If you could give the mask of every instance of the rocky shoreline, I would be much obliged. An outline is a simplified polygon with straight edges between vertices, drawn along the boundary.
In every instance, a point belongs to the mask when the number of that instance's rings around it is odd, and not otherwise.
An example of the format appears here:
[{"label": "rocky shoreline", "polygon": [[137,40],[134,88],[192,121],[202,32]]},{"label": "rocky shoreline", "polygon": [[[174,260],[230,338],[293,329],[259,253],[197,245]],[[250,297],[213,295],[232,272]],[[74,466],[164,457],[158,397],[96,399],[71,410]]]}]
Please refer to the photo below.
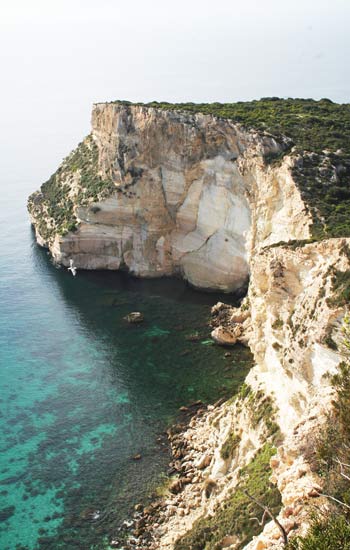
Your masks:
[{"label": "rocky shoreline", "polygon": [[[177,422],[167,430],[166,434],[170,450],[171,459],[164,488],[165,496],[160,497],[153,493],[148,504],[144,505],[140,503],[135,505],[135,511],[132,517],[124,522],[118,531],[117,535],[113,536],[110,543],[111,548],[122,550],[158,550],[161,538],[164,534],[171,518],[175,514],[184,518],[194,511],[196,507],[200,508],[201,502],[207,500],[216,487],[216,482],[208,477],[208,471],[214,457],[215,445],[210,449],[206,440],[200,437],[201,432],[206,424],[211,423],[211,417],[220,415],[220,410],[227,400],[225,397],[219,399],[213,404],[205,404],[199,400],[188,405],[180,407]],[[239,308],[220,302],[213,306],[209,326],[212,330],[211,335],[216,345],[231,346],[238,342],[247,345],[245,332],[249,327],[249,310],[244,305]],[[225,356],[231,356],[230,352],[226,352]]]},{"label": "rocky shoreline", "polygon": [[188,515],[189,511],[186,501],[182,496],[184,487],[189,484],[196,485],[199,489],[204,477],[203,472],[210,465],[211,457],[207,454],[199,461],[198,453],[194,453],[191,443],[186,436],[188,428],[195,429],[198,423],[203,423],[209,412],[215,410],[225,402],[224,397],[212,405],[207,405],[200,401],[193,402],[188,406],[182,406],[179,411],[179,417],[177,422],[167,430],[166,434],[171,454],[165,488],[166,496],[160,497],[153,493],[148,504],[144,505],[140,503],[135,505],[135,511],[130,520],[125,520],[115,536],[110,540],[110,547],[122,550],[157,550],[159,546],[159,539],[164,530],[163,526],[172,515],[176,512],[183,516]]},{"label": "rocky shoreline", "polygon": [[247,346],[249,338],[248,335],[250,327],[250,316],[248,300],[244,299],[239,309],[221,302],[219,302],[212,308],[211,312],[212,316],[210,324],[212,329],[211,336],[212,338],[217,344],[225,346],[234,346],[237,342]]},{"label": "rocky shoreline", "polygon": [[[168,477],[163,496],[152,495],[148,505],[136,504],[134,514],[120,527],[115,535],[111,537],[110,547],[119,550],[173,550],[175,542],[189,532],[196,520],[204,516],[214,517],[216,512],[224,506],[229,495],[236,490],[242,466],[250,463],[243,454],[232,461],[218,460],[218,452],[221,446],[217,438],[212,438],[213,424],[222,432],[218,425],[237,415],[237,419],[242,422],[242,414],[239,410],[237,398],[235,402],[221,399],[213,405],[204,405],[201,401],[180,409],[182,419],[166,432],[171,450],[171,460],[169,464]],[[304,532],[307,525],[311,506],[327,508],[327,502],[322,497],[322,482],[315,473],[304,455],[305,447],[309,445],[310,433],[316,433],[321,421],[315,414],[315,403],[309,417],[295,427],[293,433],[278,445],[276,455],[271,458],[270,462],[272,482],[281,493],[283,505],[277,518],[287,536]],[[282,550],[285,546],[280,530],[275,522],[263,517],[259,536],[254,536],[245,548],[252,550]],[[242,548],[242,541],[238,535],[228,533],[215,548],[234,550]],[[263,439],[263,432],[259,430],[261,435],[257,437],[256,446],[248,454],[251,461],[258,451]]]},{"label": "rocky shoreline", "polygon": [[[136,505],[134,515],[112,538],[110,546],[119,550],[169,550],[189,548],[188,539],[197,524],[220,516],[239,489],[241,472],[252,466],[268,446],[271,452],[265,463],[266,479],[271,481],[279,497],[281,504],[275,515],[277,522],[265,517],[253,534],[243,537],[239,529],[223,531],[213,548],[232,550],[244,548],[251,550],[281,550],[285,547],[278,524],[282,525],[286,536],[305,533],[309,524],[310,506],[328,506],[321,497],[322,481],[312,469],[310,462],[312,439],[326,420],[325,411],[332,398],[332,389],[323,378],[316,393],[309,393],[303,412],[287,419],[280,414],[284,407],[277,406],[278,392],[269,392],[260,366],[256,365],[250,371],[240,391],[229,399],[222,399],[212,406],[197,402],[188,407],[181,407],[179,422],[167,431],[167,435],[171,450],[171,459],[168,472],[169,478],[161,497],[154,495],[154,499],[146,506]],[[219,345],[232,346],[237,342],[250,345],[255,335],[253,328],[253,313],[249,296],[242,301],[240,309],[220,302],[213,307],[210,323],[212,339]],[[326,351],[327,367],[336,366],[339,360],[336,354]],[[328,313],[324,312],[328,322]]]}]

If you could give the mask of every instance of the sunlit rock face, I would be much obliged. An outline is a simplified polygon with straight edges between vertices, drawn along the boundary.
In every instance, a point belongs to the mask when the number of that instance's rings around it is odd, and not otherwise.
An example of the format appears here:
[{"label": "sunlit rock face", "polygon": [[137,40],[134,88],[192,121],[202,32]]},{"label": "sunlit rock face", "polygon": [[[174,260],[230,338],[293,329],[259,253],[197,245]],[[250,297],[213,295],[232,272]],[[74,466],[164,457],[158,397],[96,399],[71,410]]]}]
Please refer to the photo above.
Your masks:
[{"label": "sunlit rock face", "polygon": [[[114,183],[109,197],[80,206],[77,199],[74,209],[79,223],[78,230],[62,236],[57,233],[45,241],[40,232],[37,212],[31,211],[39,243],[48,245],[55,260],[67,266],[73,257],[76,267],[84,269],[126,269],[140,277],[180,275],[197,287],[210,290],[235,291],[245,288],[249,274],[250,259],[255,249],[282,240],[308,238],[311,221],[290,172],[291,162],[288,157],[277,167],[265,165],[264,156],[278,152],[281,146],[272,137],[245,130],[238,124],[211,116],[164,110],[142,106],[115,104],[96,104],[92,114],[92,139],[98,150],[96,174]],[[74,198],[84,185],[77,176],[67,173],[62,183]],[[42,221],[50,222],[44,208],[40,213]]]}]

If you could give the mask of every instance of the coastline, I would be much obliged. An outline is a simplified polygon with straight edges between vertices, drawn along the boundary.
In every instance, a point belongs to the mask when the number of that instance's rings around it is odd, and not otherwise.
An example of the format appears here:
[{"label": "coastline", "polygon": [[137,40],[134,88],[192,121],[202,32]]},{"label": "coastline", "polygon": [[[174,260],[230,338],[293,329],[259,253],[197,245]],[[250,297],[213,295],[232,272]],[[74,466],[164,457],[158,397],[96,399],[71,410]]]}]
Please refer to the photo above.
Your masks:
[{"label": "coastline", "polygon": [[150,496],[148,503],[144,505],[140,503],[135,505],[135,514],[128,520],[124,521],[122,525],[111,538],[110,547],[122,550],[139,550],[144,549],[155,550],[159,548],[160,536],[164,533],[167,523],[178,507],[181,517],[188,515],[190,511],[186,506],[186,497],[183,492],[187,485],[192,485],[197,496],[201,490],[200,486],[205,477],[205,471],[210,464],[209,455],[205,455],[204,460],[199,460],[201,452],[193,452],[192,444],[194,437],[188,441],[186,435],[190,429],[196,431],[200,423],[207,422],[209,413],[220,408],[222,404],[226,402],[226,398],[222,398],[212,405],[206,405],[201,401],[197,401],[189,405],[180,408],[178,421],[169,428],[166,432],[169,449],[171,453],[168,472],[164,480],[164,485],[159,487],[158,491],[165,494],[158,496],[157,489]]}]

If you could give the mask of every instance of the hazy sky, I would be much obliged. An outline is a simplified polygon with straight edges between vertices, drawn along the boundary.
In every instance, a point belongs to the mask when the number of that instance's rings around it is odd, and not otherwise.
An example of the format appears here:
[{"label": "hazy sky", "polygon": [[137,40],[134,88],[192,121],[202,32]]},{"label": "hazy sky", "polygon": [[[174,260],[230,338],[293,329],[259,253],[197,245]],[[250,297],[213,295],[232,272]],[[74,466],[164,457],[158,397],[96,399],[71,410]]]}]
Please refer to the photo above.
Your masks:
[{"label": "hazy sky", "polygon": [[2,127],[0,142],[1,151],[0,164],[2,176],[14,180],[26,178],[38,184],[54,170],[58,163],[89,130],[91,103],[111,99],[187,101],[229,101],[244,100],[266,96],[330,98],[340,102],[350,102],[350,0],[179,0],[172,2],[159,0],[0,0],[0,111]]}]

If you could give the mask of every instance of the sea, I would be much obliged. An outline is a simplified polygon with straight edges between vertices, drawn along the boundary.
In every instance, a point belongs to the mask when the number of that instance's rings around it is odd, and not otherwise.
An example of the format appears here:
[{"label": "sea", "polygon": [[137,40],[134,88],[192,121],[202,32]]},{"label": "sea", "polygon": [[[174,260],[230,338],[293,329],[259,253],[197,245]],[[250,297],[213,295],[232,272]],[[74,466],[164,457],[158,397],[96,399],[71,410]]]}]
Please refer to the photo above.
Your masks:
[{"label": "sea", "polygon": [[[27,196],[30,191],[28,183],[15,179],[3,186],[0,224],[0,550],[97,550],[109,548],[110,537],[130,515],[135,505],[146,501],[166,479],[170,458],[165,431],[178,420],[179,408],[200,400],[211,403],[234,394],[242,383],[251,365],[251,355],[247,349],[237,345],[226,358],[227,349],[212,344],[208,324],[211,306],[219,300],[237,303],[235,296],[213,294],[196,291],[179,279],[141,280],[119,272],[79,272],[75,278],[66,269],[55,266],[46,250],[37,246],[26,209]],[[124,317],[134,310],[144,314],[144,322],[138,325],[127,324]],[[188,339],[194,334],[199,337],[195,342]]]}]

